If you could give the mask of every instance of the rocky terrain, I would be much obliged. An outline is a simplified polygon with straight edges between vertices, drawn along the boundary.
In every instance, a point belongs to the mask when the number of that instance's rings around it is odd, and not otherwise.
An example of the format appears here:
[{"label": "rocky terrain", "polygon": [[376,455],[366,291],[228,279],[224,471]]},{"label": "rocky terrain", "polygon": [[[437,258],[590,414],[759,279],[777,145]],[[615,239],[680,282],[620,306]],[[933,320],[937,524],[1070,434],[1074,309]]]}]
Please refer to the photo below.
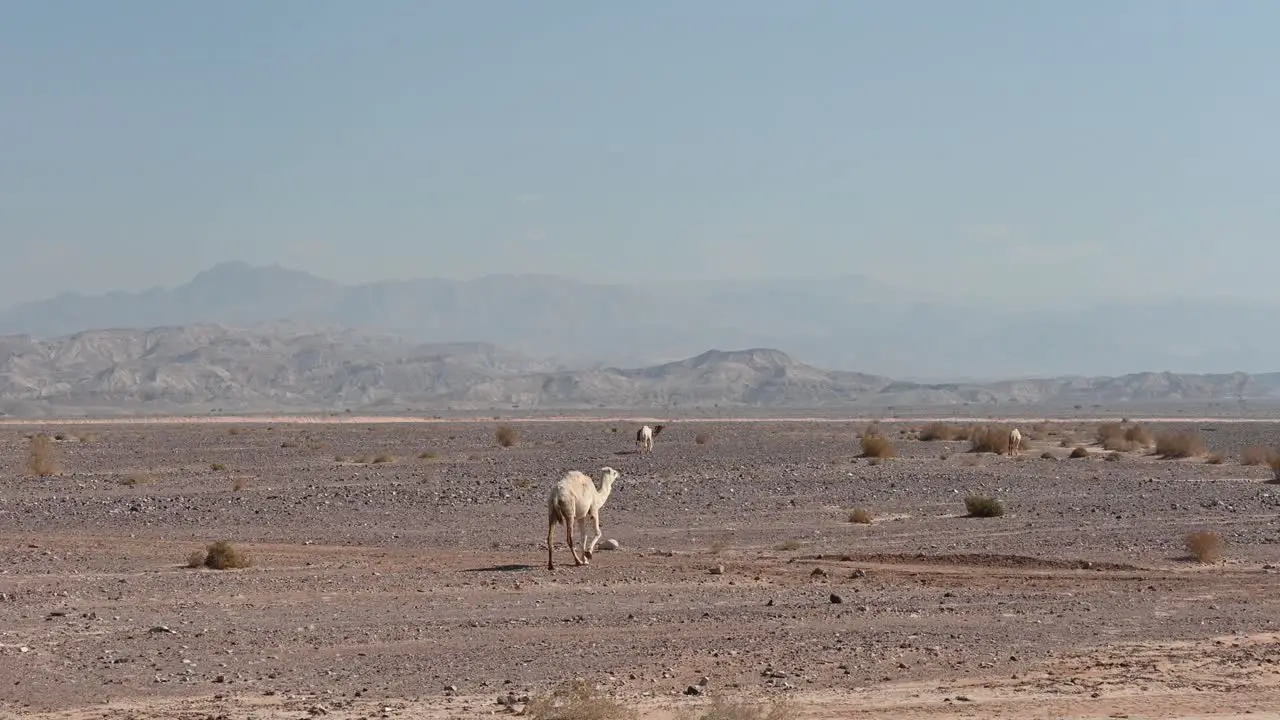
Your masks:
[{"label": "rocky terrain", "polygon": [[575,367],[604,365],[641,368],[692,357],[709,348],[778,347],[821,367],[906,378],[995,378],[1068,374],[1115,375],[1142,370],[1194,372],[1271,371],[1280,348],[1266,332],[1278,309],[1269,304],[1186,299],[1102,300],[1078,307],[939,295],[929,287],[898,288],[859,275],[824,279],[771,279],[637,285],[610,284],[579,278],[527,275],[490,276],[466,281],[431,278],[346,285],[287,268],[228,261],[172,286],[94,296],[66,293],[0,310],[0,333],[58,337],[93,328],[140,328],[218,323],[241,327],[286,320],[323,327],[355,327],[401,335],[413,343],[486,342]]},{"label": "rocky terrain", "polygon": [[[894,717],[1266,717],[1280,702],[1276,580],[1280,554],[1280,491],[1269,468],[1240,463],[1247,447],[1277,445],[1280,423],[1151,423],[1150,429],[1194,431],[1219,458],[1158,459],[1143,448],[1112,454],[1092,444],[1093,424],[1019,421],[1031,444],[1018,458],[965,452],[968,443],[916,440],[919,424],[883,423],[897,458],[860,459],[859,423],[673,422],[659,435],[652,455],[634,454],[634,422],[517,422],[512,446],[496,443],[497,421],[475,420],[416,424],[48,425],[0,429],[0,716],[32,718],[438,718],[504,716],[574,677],[646,717],[671,718],[715,700],[791,703],[783,718]],[[576,568],[557,533],[556,571],[545,569],[545,494],[556,477],[570,467],[594,473],[607,464],[622,474],[602,513],[603,535],[619,544]],[[188,557],[221,539],[250,557],[248,568],[187,568]],[[1184,538],[1208,530],[1225,541],[1222,560],[1192,562]],[[999,517],[966,517],[966,496],[997,497],[1006,511]],[[56,437],[28,465],[36,432]],[[850,522],[855,508],[868,510],[871,524]],[[1075,445],[1087,445],[1088,457],[1068,458]]]},{"label": "rocky terrain", "polygon": [[1275,405],[1280,399],[1280,375],[1139,373],[1118,377],[1066,377],[979,383],[924,384],[862,373],[820,369],[775,349],[711,350],[687,359],[649,367],[575,369],[482,343],[412,344],[398,337],[345,330],[330,331],[278,323],[250,329],[205,325],[88,331],[46,340],[23,336],[0,337],[0,412],[15,417],[199,414],[235,412],[361,411],[438,413],[481,410],[499,412],[557,409],[646,408],[671,413],[714,413],[721,409],[835,409],[1035,405],[1061,409],[1086,406],[1116,409],[1197,402],[1239,413],[1241,401]]}]

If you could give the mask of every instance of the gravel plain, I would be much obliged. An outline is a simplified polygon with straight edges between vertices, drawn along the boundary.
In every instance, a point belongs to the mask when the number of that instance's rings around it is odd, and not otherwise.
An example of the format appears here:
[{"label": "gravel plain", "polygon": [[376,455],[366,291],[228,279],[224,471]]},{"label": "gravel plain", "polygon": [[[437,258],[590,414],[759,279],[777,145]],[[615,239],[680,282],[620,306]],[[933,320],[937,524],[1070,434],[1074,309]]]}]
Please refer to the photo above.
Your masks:
[{"label": "gravel plain", "polygon": [[[618,420],[512,422],[520,440],[501,448],[491,419],[413,424],[248,422],[4,426],[0,435],[0,716],[62,718],[436,718],[506,716],[560,682],[582,678],[649,717],[670,718],[720,698],[789,701],[791,717],[1268,717],[1280,707],[1280,490],[1269,468],[1239,462],[1246,446],[1280,447],[1280,423],[1151,422],[1152,431],[1193,430],[1224,461],[1158,459],[1143,449],[1112,455],[1091,443],[1097,425],[1083,420],[1012,422],[1034,438],[1018,458],[966,452],[969,443],[913,440],[921,421],[881,422],[898,455],[882,461],[859,457],[862,422],[672,422],[647,456],[635,454],[636,421]],[[601,515],[604,535],[620,544],[576,568],[557,529],[556,571],[545,569],[546,494],[561,472],[576,468],[597,477],[604,465],[622,473]],[[249,568],[188,569],[188,556],[221,539],[250,555]],[[1223,560],[1203,563],[1188,559],[1184,537],[1195,531],[1214,531],[1226,542]],[[26,468],[31,434],[50,433],[58,474],[36,478]],[[1002,517],[966,518],[966,495],[998,497],[1007,511]],[[855,507],[871,512],[872,524],[849,522]],[[1076,444],[1088,445],[1088,458],[1067,458]]]}]

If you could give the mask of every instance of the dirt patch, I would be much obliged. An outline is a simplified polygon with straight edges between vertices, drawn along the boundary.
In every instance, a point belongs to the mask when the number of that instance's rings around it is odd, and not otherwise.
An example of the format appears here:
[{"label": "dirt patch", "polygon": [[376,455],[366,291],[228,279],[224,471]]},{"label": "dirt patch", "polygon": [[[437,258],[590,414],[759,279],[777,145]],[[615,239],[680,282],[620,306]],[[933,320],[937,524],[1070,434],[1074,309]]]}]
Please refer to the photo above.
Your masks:
[{"label": "dirt patch", "polygon": [[[906,424],[883,423],[899,455],[876,464],[860,458],[855,424],[671,423],[646,456],[615,454],[634,447],[633,428],[598,422],[524,422],[519,444],[502,448],[493,437],[495,422],[254,424],[102,424],[83,434],[76,423],[50,428],[59,475],[27,476],[25,429],[0,429],[0,716],[62,718],[355,717],[452,718],[511,714],[496,698],[523,697],[579,676],[651,717],[672,718],[715,697],[794,700],[797,717],[1169,717],[1252,711],[1255,718],[1280,706],[1275,681],[1280,489],[1266,483],[1271,470],[1228,463],[1066,461],[985,456],[980,463],[901,436]],[[558,535],[556,572],[545,571],[545,492],[567,468],[598,474],[605,464],[622,473],[601,515],[602,531],[620,547],[597,552],[587,567],[574,567]],[[253,559],[245,569],[187,568],[190,554],[226,540]],[[1186,534],[1206,529],[1224,537],[1223,561],[1201,565],[1178,560]],[[1240,423],[1205,436],[1213,452],[1255,444],[1278,428]],[[1007,510],[1001,518],[956,518],[969,494],[997,496]],[[353,464],[335,459],[386,454],[396,462]],[[848,523],[851,508],[867,508],[876,523]],[[133,486],[119,481],[136,473],[155,481]]]},{"label": "dirt patch", "polygon": [[[1026,556],[976,553],[931,555],[922,553],[906,554],[872,553],[841,554],[837,559],[843,562],[851,562],[902,565],[949,566],[1057,570],[1074,569],[1104,571],[1135,571],[1144,569],[1137,566],[1120,563],[1083,560],[1058,560]],[[833,559],[825,556],[813,556],[814,560]]]}]

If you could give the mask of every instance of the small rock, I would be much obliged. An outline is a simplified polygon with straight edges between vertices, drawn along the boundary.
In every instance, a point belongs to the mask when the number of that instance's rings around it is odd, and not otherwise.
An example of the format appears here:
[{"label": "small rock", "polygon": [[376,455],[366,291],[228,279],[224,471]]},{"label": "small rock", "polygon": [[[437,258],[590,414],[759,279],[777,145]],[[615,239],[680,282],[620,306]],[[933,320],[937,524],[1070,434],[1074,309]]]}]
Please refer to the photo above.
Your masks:
[{"label": "small rock", "polygon": [[599,546],[601,549],[610,550],[618,550],[620,547],[620,543],[615,539],[610,538],[602,541]]},{"label": "small rock", "polygon": [[860,569],[856,569],[851,573],[850,577],[856,579],[861,578],[865,578],[866,574],[865,570]]},{"label": "small rock", "polygon": [[684,694],[690,696],[697,696],[702,694],[702,690],[697,686],[692,685],[685,688]]},{"label": "small rock", "polygon": [[711,575],[723,575],[725,571],[724,565],[719,565],[708,570]]},{"label": "small rock", "polygon": [[829,597],[830,604],[840,604],[844,601],[840,595],[832,593]]},{"label": "small rock", "polygon": [[968,696],[964,695],[957,695],[955,698],[956,701],[963,702],[971,702],[971,700]]},{"label": "small rock", "polygon": [[708,676],[703,676],[699,681],[699,685],[704,687],[708,685],[710,680]]}]

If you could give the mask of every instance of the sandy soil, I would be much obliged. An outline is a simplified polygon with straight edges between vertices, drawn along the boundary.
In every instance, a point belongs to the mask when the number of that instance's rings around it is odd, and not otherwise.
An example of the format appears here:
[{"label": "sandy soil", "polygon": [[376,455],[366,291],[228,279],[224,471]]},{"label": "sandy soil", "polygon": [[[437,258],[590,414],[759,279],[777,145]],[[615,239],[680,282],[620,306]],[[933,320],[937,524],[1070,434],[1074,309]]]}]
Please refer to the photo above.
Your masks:
[{"label": "sandy soil", "polygon": [[[963,453],[967,443],[910,441],[889,423],[900,457],[878,464],[858,458],[857,423],[676,422],[659,436],[652,456],[634,455],[634,423],[523,422],[516,447],[498,447],[492,422],[56,425],[59,475],[33,478],[25,471],[28,427],[0,428],[0,718],[461,718],[512,714],[497,698],[532,696],[579,676],[652,718],[697,710],[714,697],[790,701],[794,717],[1280,717],[1280,570],[1280,486],[1267,483],[1272,471],[1235,460],[1245,445],[1276,445],[1280,424],[1190,422],[1227,461],[1161,460],[1136,452],[1110,462],[1099,448],[1087,459],[1066,460],[1063,433],[1085,440],[1095,427],[1079,421],[1040,428],[1020,459]],[[569,467],[596,472],[604,464],[623,473],[602,515],[603,533],[621,544],[577,568],[560,542],[555,572],[545,569],[545,494],[557,476]],[[240,570],[187,569],[187,555],[221,538],[250,553],[253,564]],[[1188,561],[1182,538],[1194,530],[1214,530],[1227,541],[1226,560],[1205,564]],[[1002,518],[964,518],[967,493],[1000,496],[1008,509]],[[875,514],[871,526],[847,522],[855,506]]]}]

